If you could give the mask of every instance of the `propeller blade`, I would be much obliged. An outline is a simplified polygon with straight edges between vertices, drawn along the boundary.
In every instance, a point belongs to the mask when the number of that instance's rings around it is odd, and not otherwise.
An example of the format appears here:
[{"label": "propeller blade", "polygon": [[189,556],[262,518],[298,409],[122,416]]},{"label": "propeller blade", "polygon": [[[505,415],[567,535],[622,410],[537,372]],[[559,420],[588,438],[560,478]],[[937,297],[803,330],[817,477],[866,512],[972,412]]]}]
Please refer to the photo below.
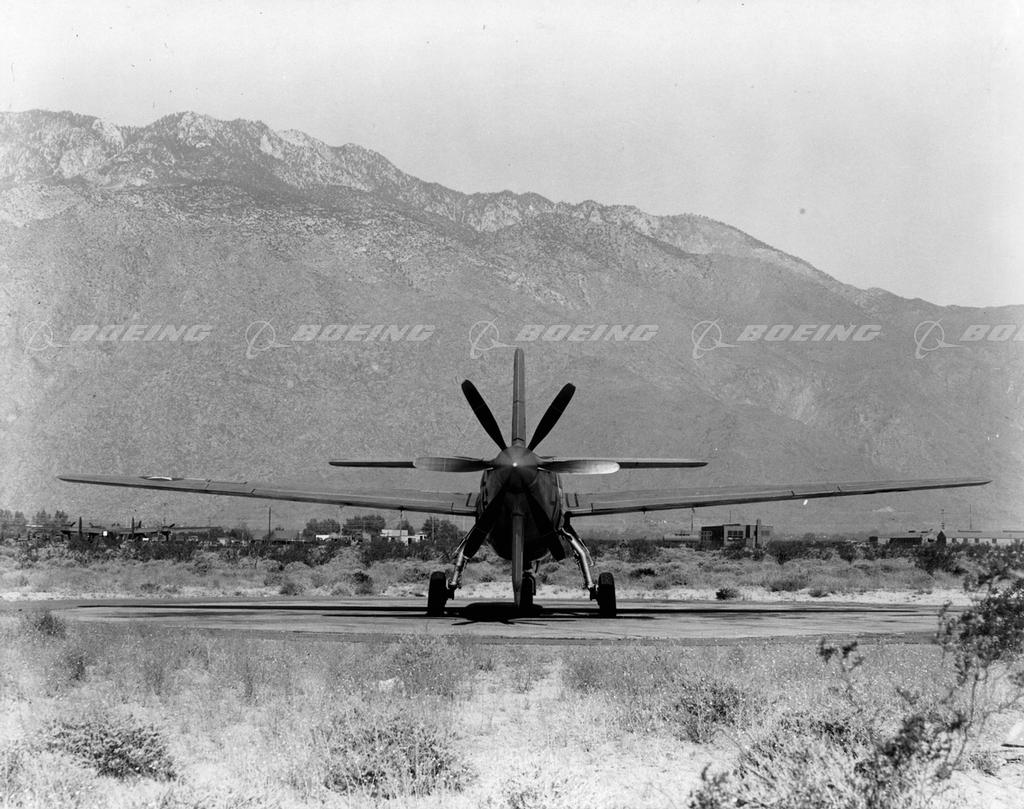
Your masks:
[{"label": "propeller blade", "polygon": [[446,457],[442,456],[423,456],[415,459],[415,468],[429,471],[448,472],[477,472],[491,468],[491,462],[486,460],[461,456]]},{"label": "propeller blade", "polygon": [[545,438],[561,417],[574,394],[576,389],[573,384],[567,383],[559,392],[553,400],[539,422],[528,447],[531,451]]},{"label": "propeller blade", "polygon": [[464,394],[479,422],[488,434],[502,450],[508,448],[499,427],[491,411],[483,398],[473,383],[468,380],[464,380],[461,386]]},{"label": "propeller blade", "polygon": [[619,464],[613,461],[590,459],[570,459],[546,461],[542,459],[539,468],[547,471],[564,474],[577,474],[584,475],[609,474],[617,472],[620,468]]}]

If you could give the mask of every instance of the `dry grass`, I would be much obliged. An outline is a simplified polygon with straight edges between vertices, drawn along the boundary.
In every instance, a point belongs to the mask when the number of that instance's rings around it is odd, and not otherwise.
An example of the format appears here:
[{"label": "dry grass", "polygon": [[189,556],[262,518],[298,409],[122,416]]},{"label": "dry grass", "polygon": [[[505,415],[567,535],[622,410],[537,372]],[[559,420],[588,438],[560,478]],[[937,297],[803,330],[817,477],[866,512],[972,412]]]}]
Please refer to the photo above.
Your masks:
[{"label": "dry grass", "polygon": [[[71,558],[58,547],[42,548],[33,560],[11,546],[0,546],[0,593],[8,597],[59,596],[247,596],[346,597],[366,595],[424,595],[430,571],[446,567],[441,561],[387,560],[364,566],[356,549],[348,548],[325,564],[313,566],[298,561],[285,565],[266,559],[224,559],[212,552],[203,552],[187,562],[104,559],[85,562]],[[720,589],[785,595],[800,593],[812,598],[830,595],[852,596],[877,591],[918,593],[962,589],[963,577],[936,570],[929,574],[908,557],[844,560],[837,553],[828,558],[797,558],[780,564],[773,558],[731,558],[729,554],[652,546],[641,561],[631,560],[628,548],[603,552],[597,562],[600,570],[614,573],[624,597],[631,593],[656,595],[678,587],[712,595]],[[541,563],[538,577],[541,587],[584,594],[576,566],[568,561]],[[508,563],[484,554],[467,568],[466,585],[507,580],[511,572]]]},{"label": "dry grass", "polygon": [[[813,647],[753,643],[727,647],[623,646],[540,647],[488,646],[447,638],[412,637],[355,643],[294,639],[258,640],[218,633],[107,624],[64,623],[57,617],[38,613],[0,621],[0,807],[333,807],[378,805],[420,807],[682,807],[692,800],[713,800],[714,781],[700,780],[705,766],[720,774],[729,761],[803,772],[811,790],[850,770],[851,757],[839,754],[863,744],[858,723],[901,714],[900,686],[928,699],[946,683],[938,647],[893,644],[871,650],[858,676],[874,716],[851,715],[840,673],[823,665]],[[834,739],[837,753],[809,764],[797,754],[808,738]]]}]

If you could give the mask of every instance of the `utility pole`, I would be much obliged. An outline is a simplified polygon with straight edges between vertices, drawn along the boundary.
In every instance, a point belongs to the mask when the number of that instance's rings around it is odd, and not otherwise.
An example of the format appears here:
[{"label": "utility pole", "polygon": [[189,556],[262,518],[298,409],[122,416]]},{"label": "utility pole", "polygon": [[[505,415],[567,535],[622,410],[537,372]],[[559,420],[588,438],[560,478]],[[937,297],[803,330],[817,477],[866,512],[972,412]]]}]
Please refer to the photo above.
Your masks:
[{"label": "utility pole", "polygon": [[268,506],[268,526],[267,541],[269,542],[272,537],[272,529],[271,525],[272,515],[272,507]]}]

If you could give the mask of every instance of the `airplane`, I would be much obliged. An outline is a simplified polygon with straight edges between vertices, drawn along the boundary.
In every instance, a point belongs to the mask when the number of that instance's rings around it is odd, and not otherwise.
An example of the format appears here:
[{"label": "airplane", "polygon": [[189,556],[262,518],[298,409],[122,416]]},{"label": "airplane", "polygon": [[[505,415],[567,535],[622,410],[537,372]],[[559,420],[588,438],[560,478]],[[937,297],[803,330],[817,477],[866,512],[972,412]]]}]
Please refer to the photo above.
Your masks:
[{"label": "airplane", "polygon": [[560,419],[577,389],[571,383],[564,385],[547,408],[531,437],[527,440],[524,351],[514,349],[511,440],[507,443],[487,403],[471,380],[463,380],[461,389],[478,422],[500,450],[492,459],[457,456],[424,456],[413,459],[330,460],[335,467],[403,468],[456,473],[482,473],[478,491],[462,493],[403,490],[389,491],[324,491],[250,482],[229,482],[166,476],[59,475],[60,481],[242,497],[296,501],[474,517],[475,521],[457,549],[452,576],[437,570],[428,577],[427,615],[444,616],[447,603],[461,586],[465,567],[486,541],[499,557],[511,561],[514,603],[522,615],[535,612],[536,566],[548,556],[560,561],[566,557],[566,545],[573,555],[589,593],[602,617],[616,617],[617,607],[613,574],[604,571],[595,580],[592,557],[570,521],[578,517],[786,500],[798,500],[985,485],[988,479],[967,478],[710,487],[663,490],[622,491],[589,494],[563,490],[561,475],[611,474],[621,469],[694,468],[706,466],[707,461],[679,458],[560,457],[537,454],[536,449]]}]

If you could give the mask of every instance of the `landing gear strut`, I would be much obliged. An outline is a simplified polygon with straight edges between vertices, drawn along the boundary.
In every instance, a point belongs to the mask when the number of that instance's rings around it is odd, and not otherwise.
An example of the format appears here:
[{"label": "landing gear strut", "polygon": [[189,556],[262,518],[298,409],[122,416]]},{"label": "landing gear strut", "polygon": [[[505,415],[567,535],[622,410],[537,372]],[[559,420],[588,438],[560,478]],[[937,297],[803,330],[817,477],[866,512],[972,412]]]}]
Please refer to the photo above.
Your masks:
[{"label": "landing gear strut", "polygon": [[560,535],[570,546],[579,567],[584,580],[584,587],[589,591],[591,600],[596,600],[599,608],[599,614],[603,617],[616,617],[617,613],[614,579],[611,573],[601,573],[595,586],[592,570],[593,563],[589,552],[579,536],[572,527],[567,516],[564,520]]}]

